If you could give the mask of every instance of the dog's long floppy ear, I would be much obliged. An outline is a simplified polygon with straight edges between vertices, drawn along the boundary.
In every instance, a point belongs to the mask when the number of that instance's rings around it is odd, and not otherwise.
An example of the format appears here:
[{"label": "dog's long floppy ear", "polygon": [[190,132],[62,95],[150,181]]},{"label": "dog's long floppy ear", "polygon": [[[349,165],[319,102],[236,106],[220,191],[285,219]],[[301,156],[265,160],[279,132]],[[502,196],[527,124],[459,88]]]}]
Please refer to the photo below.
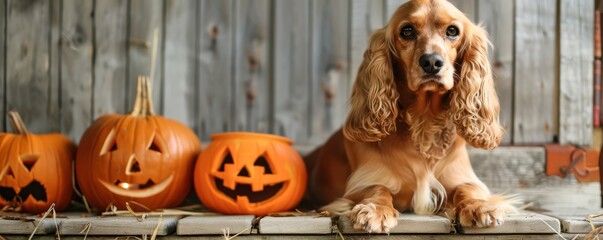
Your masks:
[{"label": "dog's long floppy ear", "polygon": [[343,131],[346,138],[352,141],[363,142],[370,142],[377,141],[394,132],[396,127],[395,122],[398,115],[397,102],[399,95],[396,89],[392,67],[390,47],[386,40],[386,27],[372,34],[369,43],[369,47],[364,54],[364,59],[359,69],[356,80],[354,84],[350,101],[350,112],[344,126]]},{"label": "dog's long floppy ear", "polygon": [[450,105],[452,112],[452,118],[457,128],[457,132],[472,146],[486,149],[493,149],[500,143],[504,130],[499,123],[499,102],[495,91],[491,68],[487,55],[489,43],[486,32],[481,27],[472,25],[467,27],[467,31],[462,43],[456,68],[459,77],[456,80],[455,86],[452,92]]}]

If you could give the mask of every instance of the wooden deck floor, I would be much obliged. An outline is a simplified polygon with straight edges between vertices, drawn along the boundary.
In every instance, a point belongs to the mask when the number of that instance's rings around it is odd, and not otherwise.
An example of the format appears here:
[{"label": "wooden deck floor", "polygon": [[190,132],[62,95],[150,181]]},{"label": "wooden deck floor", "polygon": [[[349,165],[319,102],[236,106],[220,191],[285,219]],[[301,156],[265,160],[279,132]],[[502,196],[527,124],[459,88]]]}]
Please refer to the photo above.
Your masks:
[{"label": "wooden deck floor", "polygon": [[[224,239],[224,233],[232,237],[238,233],[237,239],[339,239],[367,239],[380,239],[386,237],[390,239],[564,239],[572,239],[578,234],[580,239],[593,228],[587,220],[589,215],[603,213],[603,209],[562,209],[555,212],[525,212],[507,216],[504,225],[493,228],[480,229],[456,227],[444,216],[421,216],[410,214],[403,214],[398,218],[399,224],[392,230],[390,235],[367,234],[353,229],[349,220],[345,218],[334,221],[326,217],[266,217],[259,219],[253,216],[219,216],[157,217],[150,217],[140,221],[131,216],[113,217],[84,216],[78,213],[70,213],[57,219],[24,218],[20,220],[0,219],[0,236],[5,239],[27,239],[37,225],[36,239],[56,239],[57,226],[61,239],[81,239],[85,236],[89,239],[113,239],[126,236],[148,239],[155,233],[161,239]],[[591,219],[594,228],[603,226],[603,219]]]}]

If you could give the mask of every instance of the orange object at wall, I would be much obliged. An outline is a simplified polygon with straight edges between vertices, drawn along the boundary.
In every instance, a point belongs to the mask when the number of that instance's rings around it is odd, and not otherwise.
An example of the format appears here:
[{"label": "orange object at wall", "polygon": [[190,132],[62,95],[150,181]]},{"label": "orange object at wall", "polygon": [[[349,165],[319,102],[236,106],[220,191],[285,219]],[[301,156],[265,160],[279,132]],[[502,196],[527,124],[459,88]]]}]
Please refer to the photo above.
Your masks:
[{"label": "orange object at wall", "polygon": [[545,145],[546,153],[546,175],[555,175],[564,178],[571,173],[580,182],[599,182],[599,149],[585,148],[569,145],[556,145],[552,144],[550,145]]}]

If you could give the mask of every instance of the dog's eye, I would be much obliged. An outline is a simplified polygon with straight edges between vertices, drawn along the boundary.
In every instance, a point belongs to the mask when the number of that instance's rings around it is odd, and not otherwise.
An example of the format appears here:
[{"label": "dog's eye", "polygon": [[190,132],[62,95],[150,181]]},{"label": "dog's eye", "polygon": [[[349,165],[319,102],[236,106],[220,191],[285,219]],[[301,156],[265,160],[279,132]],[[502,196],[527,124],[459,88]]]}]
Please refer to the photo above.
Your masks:
[{"label": "dog's eye", "polygon": [[415,39],[416,37],[416,33],[413,27],[411,26],[406,26],[404,27],[403,27],[400,33],[400,36],[405,39],[410,40]]},{"label": "dog's eye", "polygon": [[457,27],[453,26],[449,26],[446,31],[446,34],[449,39],[457,39],[460,33],[459,29]]}]

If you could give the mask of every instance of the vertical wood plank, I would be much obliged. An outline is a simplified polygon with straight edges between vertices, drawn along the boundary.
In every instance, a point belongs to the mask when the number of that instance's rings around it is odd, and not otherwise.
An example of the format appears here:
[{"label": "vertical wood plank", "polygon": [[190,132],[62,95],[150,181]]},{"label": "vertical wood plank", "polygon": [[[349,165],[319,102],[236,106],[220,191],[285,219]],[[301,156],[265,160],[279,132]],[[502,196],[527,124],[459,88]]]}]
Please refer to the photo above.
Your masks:
[{"label": "vertical wood plank", "polygon": [[62,21],[62,42],[60,51],[61,55],[61,80],[62,82],[60,91],[61,95],[61,132],[69,137],[77,143],[81,136],[93,120],[92,104],[93,54],[93,19],[94,7],[92,1],[69,0],[63,0]]},{"label": "vertical wood plank", "polygon": [[166,0],[165,30],[164,69],[164,86],[155,86],[155,89],[163,89],[164,93],[163,104],[162,108],[166,117],[175,119],[183,123],[191,128],[196,132],[198,131],[197,119],[196,94],[197,85],[195,73],[196,35],[196,18],[197,2],[184,0]]},{"label": "vertical wood plank", "polygon": [[559,53],[559,140],[561,144],[591,145],[592,139],[592,133],[593,127],[592,123],[593,75],[594,37],[593,33],[594,25],[594,2],[591,0],[560,0]]},{"label": "vertical wood plank", "polygon": [[5,54],[6,48],[5,50],[6,30],[6,21],[7,13],[6,15],[7,5],[7,0],[0,0],[0,101],[3,101],[0,104],[0,132],[6,132],[7,130],[5,123],[6,115],[7,117],[7,112],[5,108],[6,106],[5,86],[6,82],[5,75]]},{"label": "vertical wood plank", "polygon": [[515,57],[514,112],[513,143],[516,144],[552,142],[555,130],[554,121],[557,117],[554,113],[555,79],[555,56],[556,14],[556,0],[535,0],[533,1],[515,1]]},{"label": "vertical wood plank", "polygon": [[9,0],[8,4],[6,64],[7,85],[6,94],[7,110],[18,110],[29,130],[33,132],[45,132],[58,131],[58,117],[56,92],[52,92],[56,87],[56,79],[51,79],[50,70],[51,66],[50,45],[50,21],[51,1],[21,1]]},{"label": "vertical wood plank", "polygon": [[450,0],[448,1],[452,3],[472,21],[476,21],[476,0]]},{"label": "vertical wood plank", "polygon": [[234,5],[232,0],[225,0],[219,1],[205,0],[200,2],[200,21],[197,28],[199,41],[199,60],[198,64],[200,89],[199,90],[200,126],[201,130],[200,137],[202,141],[210,139],[211,134],[223,132],[230,130],[233,124],[233,115],[231,109],[233,102],[233,58],[234,24],[233,26]]},{"label": "vertical wood plank", "polygon": [[290,138],[296,143],[306,142],[308,135],[309,125],[308,110],[310,102],[309,96],[310,80],[310,24],[309,19],[310,15],[310,0],[283,0],[281,1],[275,1],[274,24],[274,65],[273,69],[274,83],[274,101],[273,103],[275,111],[275,133]]},{"label": "vertical wood plank", "polygon": [[[133,106],[135,98],[134,90],[136,89],[137,77],[141,75],[152,77],[153,90],[153,101],[156,113],[160,113],[158,108],[161,102],[161,91],[162,82],[161,73],[162,59],[160,54],[162,43],[162,37],[163,1],[130,0],[129,14],[128,51],[128,72],[126,80],[128,84],[127,102],[125,106],[129,107]],[[152,55],[154,44],[156,45],[155,62],[153,63]],[[157,31],[157,43],[153,43],[155,31]]]},{"label": "vertical wood plank", "polygon": [[386,9],[385,22],[387,23],[397,9],[403,4],[411,0],[384,0],[387,2],[385,3]]},{"label": "vertical wood plank", "polygon": [[333,0],[329,1],[313,0],[312,5],[312,31],[311,82],[310,103],[311,127],[311,144],[321,144],[336,130],[341,126],[347,116],[347,102],[350,94],[349,90],[353,79],[349,79],[350,40],[349,36],[350,32],[349,10],[351,5],[350,1],[344,0]]},{"label": "vertical wood plank", "polygon": [[385,26],[383,9],[385,9],[383,0],[373,0],[369,1],[365,0],[352,0],[351,3],[351,40],[351,60],[350,73],[352,81],[354,81],[356,77],[358,69],[363,59],[363,55],[368,45],[368,40],[372,32]]},{"label": "vertical wood plank", "polygon": [[240,130],[260,132],[268,132],[269,128],[268,123],[270,122],[269,103],[270,96],[269,75],[270,65],[269,67],[270,25],[269,21],[270,7],[270,2],[267,0],[247,0],[245,1],[235,1],[236,20],[234,53],[235,59],[234,106],[235,130]]},{"label": "vertical wood plank", "polygon": [[50,86],[48,99],[52,104],[49,105],[48,112],[55,116],[56,116],[56,122],[50,122],[54,125],[50,127],[55,131],[61,131],[61,105],[60,90],[62,82],[61,81],[61,58],[60,49],[61,33],[62,29],[61,25],[62,17],[62,4],[61,0],[50,0],[49,19],[49,27],[50,33],[48,47],[49,45],[49,74]]},{"label": "vertical wood plank", "polygon": [[490,63],[492,64],[494,76],[495,87],[499,98],[500,106],[500,121],[507,131],[502,142],[504,144],[510,144],[512,139],[513,113],[513,53],[514,41],[512,32],[514,31],[513,24],[514,20],[513,15],[514,1],[486,0],[481,0],[478,5],[478,9],[477,13],[478,17],[477,22],[479,22],[486,28],[493,46],[489,50]]},{"label": "vertical wood plank", "polygon": [[124,114],[131,110],[131,106],[126,106],[127,95],[136,94],[128,89],[126,68],[127,58],[126,54],[127,48],[127,1],[115,0],[98,0],[95,7],[93,27],[94,29],[94,43],[95,47],[94,56],[93,101],[93,120],[105,114],[114,113]]}]

